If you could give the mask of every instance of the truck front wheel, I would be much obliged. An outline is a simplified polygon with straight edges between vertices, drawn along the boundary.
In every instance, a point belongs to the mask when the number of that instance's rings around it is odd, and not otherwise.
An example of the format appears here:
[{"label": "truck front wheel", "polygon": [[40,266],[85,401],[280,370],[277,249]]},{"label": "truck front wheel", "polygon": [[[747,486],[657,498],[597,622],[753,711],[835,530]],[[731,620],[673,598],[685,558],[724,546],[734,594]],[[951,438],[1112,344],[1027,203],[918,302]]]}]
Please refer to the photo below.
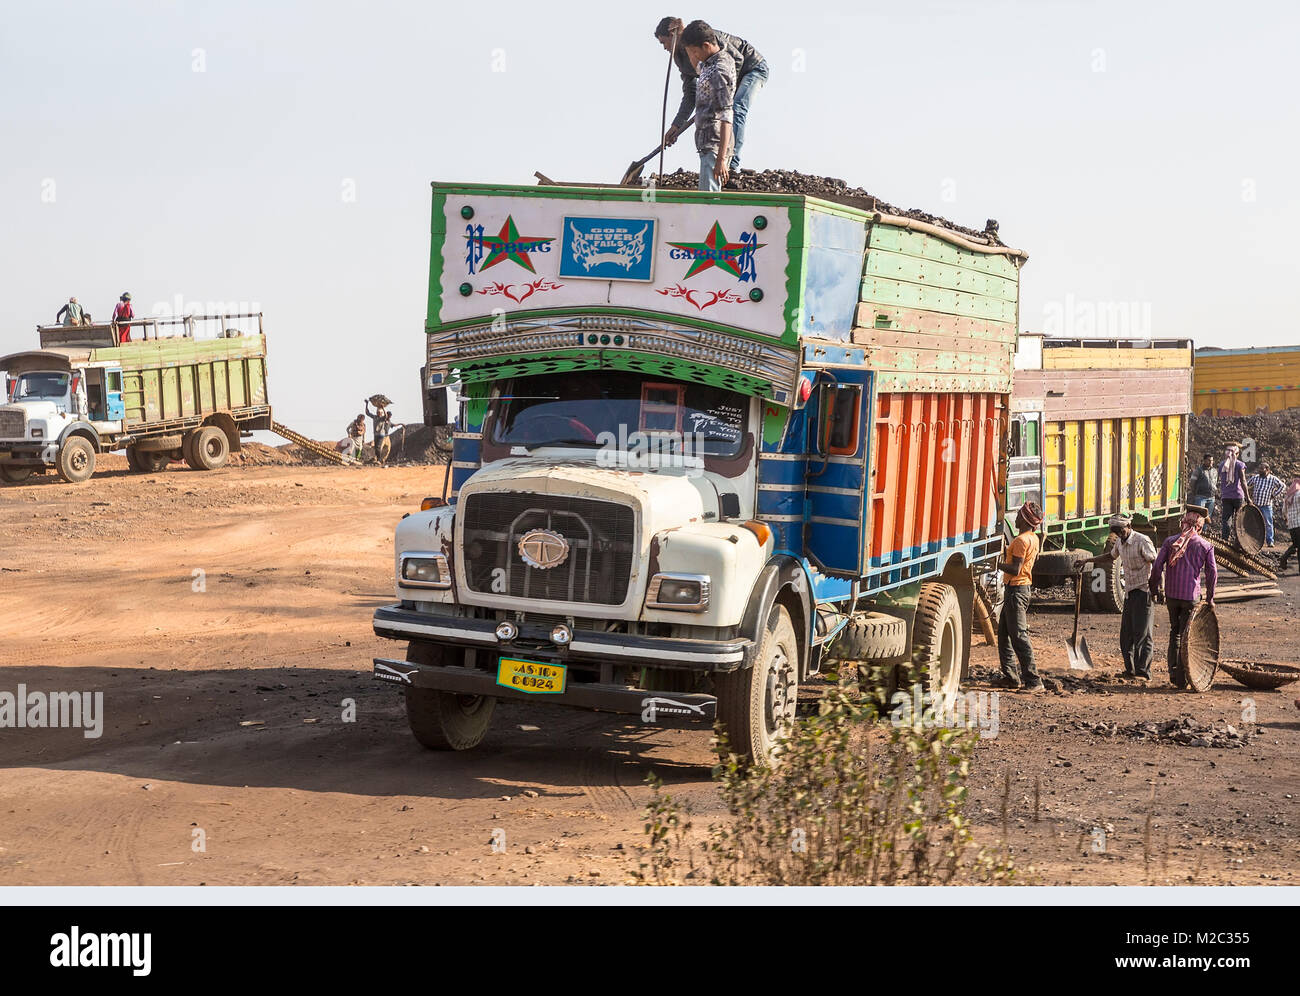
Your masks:
[{"label": "truck front wheel", "polygon": [[[468,695],[411,687],[404,690],[408,724],[416,740],[428,750],[468,750],[478,745],[489,728],[496,701],[493,697]],[[443,664],[442,648],[411,642],[405,659],[414,663]]]},{"label": "truck front wheel", "polygon": [[65,440],[60,448],[57,459],[57,471],[61,478],[70,483],[81,483],[89,479],[95,471],[96,456],[94,448],[88,440],[81,436],[71,436]]},{"label": "truck front wheel", "polygon": [[748,763],[761,765],[775,763],[778,741],[789,735],[794,722],[798,691],[798,641],[789,613],[782,605],[773,606],[761,645],[752,667],[716,675],[714,679],[718,718],[728,739],[728,747]]}]

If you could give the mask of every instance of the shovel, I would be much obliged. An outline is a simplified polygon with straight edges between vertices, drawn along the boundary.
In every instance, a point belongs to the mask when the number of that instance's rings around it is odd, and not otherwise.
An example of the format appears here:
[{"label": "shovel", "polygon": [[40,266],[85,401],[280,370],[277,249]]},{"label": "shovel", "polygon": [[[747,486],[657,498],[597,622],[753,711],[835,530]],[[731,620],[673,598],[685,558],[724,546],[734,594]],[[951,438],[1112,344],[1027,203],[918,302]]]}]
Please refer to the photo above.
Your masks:
[{"label": "shovel", "polygon": [[1070,670],[1090,670],[1094,667],[1085,637],[1081,637],[1078,632],[1083,582],[1083,575],[1080,571],[1076,576],[1076,592],[1073,633],[1067,644],[1067,653]]},{"label": "shovel", "polygon": [[[631,163],[620,181],[620,185],[626,186],[635,184],[640,180],[642,171],[645,165],[663,150],[664,146],[662,142],[644,157]],[[690,128],[694,121],[693,115],[682,128],[683,133]]]}]

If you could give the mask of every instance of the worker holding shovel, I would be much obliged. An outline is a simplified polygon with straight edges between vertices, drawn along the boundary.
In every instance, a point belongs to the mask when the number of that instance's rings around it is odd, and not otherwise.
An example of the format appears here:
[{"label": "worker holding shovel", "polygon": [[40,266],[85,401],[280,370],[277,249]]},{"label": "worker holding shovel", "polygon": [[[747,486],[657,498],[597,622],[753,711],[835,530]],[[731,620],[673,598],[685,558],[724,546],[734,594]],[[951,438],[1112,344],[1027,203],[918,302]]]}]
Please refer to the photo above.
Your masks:
[{"label": "worker holding shovel", "polygon": [[1153,649],[1152,627],[1154,613],[1149,586],[1152,566],[1158,556],[1151,538],[1132,529],[1131,517],[1117,514],[1110,519],[1109,526],[1112,538],[1104,555],[1083,565],[1086,572],[1119,559],[1122,569],[1122,580],[1125,594],[1120,633],[1120,648],[1124,660],[1125,678],[1144,684],[1149,681]]},{"label": "worker holding shovel", "polygon": [[1154,599],[1159,600],[1163,589],[1167,596],[1170,627],[1168,662],[1171,678],[1182,673],[1181,648],[1187,637],[1201,592],[1200,579],[1203,571],[1206,579],[1206,605],[1213,610],[1218,575],[1213,545],[1200,534],[1207,509],[1190,504],[1185,507],[1180,533],[1165,540],[1151,568],[1150,589]]},{"label": "worker holding shovel", "polygon": [[1026,502],[1017,513],[1016,520],[1018,535],[1008,546],[1004,558],[999,564],[1006,585],[1003,605],[999,619],[998,642],[1001,676],[994,684],[1003,688],[1023,688],[1028,691],[1041,691],[1044,685],[1036,669],[1033,648],[1028,635],[1028,610],[1032,588],[1033,565],[1039,553],[1040,541],[1036,531],[1043,520],[1043,514],[1034,502]]}]

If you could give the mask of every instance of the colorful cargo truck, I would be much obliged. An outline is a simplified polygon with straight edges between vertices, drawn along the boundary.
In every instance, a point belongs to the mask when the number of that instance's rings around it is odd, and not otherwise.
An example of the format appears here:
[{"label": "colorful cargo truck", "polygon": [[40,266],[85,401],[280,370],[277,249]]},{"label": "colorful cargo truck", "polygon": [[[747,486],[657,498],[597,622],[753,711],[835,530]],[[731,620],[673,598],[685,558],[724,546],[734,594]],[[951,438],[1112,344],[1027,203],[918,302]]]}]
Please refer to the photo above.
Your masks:
[{"label": "colorful cargo truck", "polygon": [[194,469],[209,470],[225,465],[231,452],[239,452],[241,433],[272,427],[266,380],[266,353],[260,313],[140,320],[130,323],[132,341],[118,344],[118,325],[50,326],[38,328],[40,349],[0,357],[0,370],[7,372],[5,403],[0,405],[0,479],[13,484],[53,469],[67,482],[81,483],[93,476],[98,454],[124,449],[131,470],[149,472],[161,470],[169,461],[183,459]]},{"label": "colorful cargo truck", "polygon": [[1300,406],[1300,345],[1235,349],[1197,348],[1194,380],[1195,412],[1203,416],[1242,416],[1279,412]]},{"label": "colorful cargo truck", "polygon": [[[1007,529],[1013,531],[1014,514],[1026,500],[1035,499],[1044,510],[1043,549],[1036,566],[1035,583],[1053,587],[1071,578],[1075,564],[1093,557],[1104,548],[1109,536],[1109,518],[1118,513],[1132,516],[1136,528],[1159,538],[1177,526],[1183,512],[1182,474],[1191,405],[1193,353],[1191,340],[1064,339],[1022,333],[1016,355],[1006,501]],[[1123,599],[1120,564],[1116,561],[1085,580],[1085,605],[1094,611],[1121,611]]]},{"label": "colorful cargo truck", "polygon": [[400,521],[395,542],[396,603],[375,611],[374,632],[409,645],[404,659],[376,658],[373,677],[401,688],[414,737],[431,749],[467,749],[481,741],[497,701],[557,704],[627,714],[645,723],[722,725],[737,752],[763,760],[794,716],[799,688],[831,659],[921,664],[933,694],[955,694],[967,665],[975,585],[990,573],[1001,549],[1001,494],[1022,253],[988,238],[801,195],[434,184],[427,325],[428,419],[438,422],[454,385],[460,399],[449,488]]}]

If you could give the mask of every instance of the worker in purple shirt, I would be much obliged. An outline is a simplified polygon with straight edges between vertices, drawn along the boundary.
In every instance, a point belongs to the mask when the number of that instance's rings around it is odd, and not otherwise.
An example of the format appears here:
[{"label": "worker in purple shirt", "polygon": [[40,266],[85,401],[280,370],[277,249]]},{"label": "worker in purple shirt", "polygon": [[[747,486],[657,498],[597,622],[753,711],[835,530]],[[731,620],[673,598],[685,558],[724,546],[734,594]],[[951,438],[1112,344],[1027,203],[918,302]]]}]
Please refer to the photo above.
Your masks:
[{"label": "worker in purple shirt", "polygon": [[1224,451],[1225,458],[1218,468],[1218,476],[1220,489],[1222,525],[1222,536],[1226,540],[1231,539],[1233,518],[1242,505],[1245,497],[1246,471],[1246,464],[1239,459],[1240,448],[1235,444],[1229,444]]},{"label": "worker in purple shirt", "polygon": [[1206,508],[1187,504],[1180,533],[1165,540],[1152,566],[1149,587],[1153,597],[1158,600],[1163,588],[1168,607],[1170,630],[1167,659],[1171,680],[1178,688],[1186,685],[1187,677],[1183,671],[1181,654],[1200,595],[1200,578],[1203,570],[1206,578],[1206,605],[1213,609],[1217,577],[1217,568],[1212,544],[1201,535]]}]

